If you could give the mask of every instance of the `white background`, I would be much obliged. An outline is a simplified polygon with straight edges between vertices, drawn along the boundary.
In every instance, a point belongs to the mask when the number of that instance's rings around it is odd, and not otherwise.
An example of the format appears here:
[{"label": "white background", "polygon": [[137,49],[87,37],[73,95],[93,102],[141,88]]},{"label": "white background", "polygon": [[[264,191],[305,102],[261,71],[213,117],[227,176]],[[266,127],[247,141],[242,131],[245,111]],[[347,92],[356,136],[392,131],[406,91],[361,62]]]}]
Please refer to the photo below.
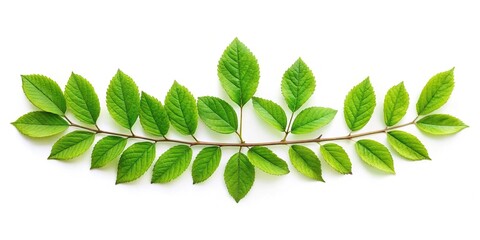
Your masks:
[{"label": "white background", "polygon": [[[307,239],[479,239],[480,208],[478,135],[479,71],[480,63],[479,8],[471,1],[401,1],[395,4],[384,1],[269,1],[171,1],[167,4],[159,1],[79,1],[75,3],[64,1],[17,1],[0,2],[0,89],[2,146],[0,172],[0,239]],[[343,135],[348,133],[342,114],[343,100],[350,88],[369,75],[376,91],[378,103],[374,116],[364,131],[382,128],[382,102],[387,89],[403,80],[410,93],[411,107],[403,123],[415,118],[414,104],[423,86],[435,73],[455,67],[456,86],[450,101],[438,112],[454,114],[472,127],[452,137],[432,137],[421,134],[414,126],[406,129],[419,136],[429,150],[432,161],[410,162],[394,154],[397,175],[386,175],[368,167],[354,154],[352,142],[340,142],[351,155],[354,175],[342,177],[322,162],[326,183],[314,182],[302,176],[293,169],[289,176],[275,177],[257,171],[255,184],[248,195],[237,205],[228,194],[223,182],[224,164],[235,149],[224,150],[223,160],[218,170],[207,182],[192,186],[189,169],[178,179],[167,185],[149,185],[151,170],[136,182],[115,186],[115,163],[102,170],[89,170],[89,153],[69,162],[46,160],[57,136],[41,140],[24,137],[9,123],[34,108],[22,94],[20,74],[40,73],[51,77],[63,87],[72,70],[89,79],[97,90],[103,107],[99,125],[105,129],[123,131],[108,115],[104,102],[107,85],[118,68],[131,76],[141,88],[162,100],[174,79],[188,87],[195,96],[212,95],[226,97],[218,82],[216,66],[221,53],[234,37],[238,37],[255,53],[261,67],[261,80],[256,95],[285,104],[280,93],[280,80],[285,71],[300,55],[316,75],[317,86],[314,96],[307,102],[308,106],[318,105],[339,109],[339,114],[329,126],[306,137]],[[245,140],[256,141],[280,139],[283,135],[264,125],[247,103],[245,115]],[[235,136],[223,136],[213,133],[200,123],[197,137],[206,140],[236,141]],[[272,147],[282,158],[288,159],[286,146]],[[160,153],[172,145],[162,145],[156,150]],[[385,135],[378,135],[373,138],[385,143]],[[310,144],[312,148],[318,153],[318,145]]]}]

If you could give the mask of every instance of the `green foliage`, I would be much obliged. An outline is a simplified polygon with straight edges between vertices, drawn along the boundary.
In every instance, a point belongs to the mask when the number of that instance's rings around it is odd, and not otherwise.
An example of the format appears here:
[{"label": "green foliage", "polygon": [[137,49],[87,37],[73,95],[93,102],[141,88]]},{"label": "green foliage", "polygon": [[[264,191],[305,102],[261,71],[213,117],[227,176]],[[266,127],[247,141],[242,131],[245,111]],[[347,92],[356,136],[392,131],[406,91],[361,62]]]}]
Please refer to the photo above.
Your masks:
[{"label": "green foliage", "polygon": [[338,111],[333,109],[328,108],[318,107],[311,107],[305,109],[301,111],[295,119],[292,125],[291,132],[294,134],[303,134],[312,132],[326,125],[332,121]]},{"label": "green foliage", "polygon": [[[327,107],[303,107],[315,90],[316,83],[312,71],[300,58],[284,73],[280,86],[282,94],[291,113],[289,121],[283,107],[272,101],[254,96],[259,82],[259,67],[256,58],[242,42],[235,38],[225,50],[218,63],[218,75],[220,82],[230,99],[240,107],[239,117],[232,106],[225,100],[211,96],[199,97],[198,102],[189,90],[175,81],[168,92],[163,105],[157,98],[144,92],[140,93],[133,79],[119,70],[109,84],[106,94],[107,109],[113,119],[121,126],[131,131],[104,130],[97,123],[100,113],[100,102],[92,85],[80,75],[72,73],[63,93],[57,83],[42,75],[22,75],[22,88],[28,100],[42,111],[33,111],[22,116],[12,123],[21,134],[34,138],[48,137],[61,133],[71,127],[77,130],[65,135],[53,144],[49,159],[65,160],[77,157],[86,152],[94,142],[96,134],[103,137],[96,143],[91,154],[91,169],[101,168],[118,160],[116,184],[135,181],[150,169],[155,158],[157,145],[170,148],[161,154],[153,167],[151,183],[167,183],[179,177],[190,165],[195,147],[202,147],[193,162],[191,173],[194,185],[210,178],[220,165],[223,149],[234,147],[235,152],[224,166],[224,180],[229,193],[237,203],[249,192],[255,180],[255,167],[271,175],[285,175],[290,172],[288,164],[270,149],[274,146],[289,145],[288,155],[291,163],[296,170],[306,177],[323,182],[321,161],[315,152],[303,145],[316,143],[320,145],[319,153],[327,164],[340,174],[352,174],[352,163],[345,149],[334,141],[353,140],[358,157],[367,164],[386,173],[395,173],[393,158],[387,147],[376,141],[368,139],[372,134],[387,134],[388,145],[403,158],[416,161],[430,158],[427,149],[417,137],[398,129],[415,124],[423,133],[438,135],[454,134],[468,127],[458,118],[445,114],[428,115],[446,103],[453,91],[454,81],[453,69],[438,74],[431,78],[424,88],[416,105],[418,115],[427,115],[399,125],[406,114],[409,106],[409,96],[403,83],[393,86],[385,95],[383,110],[385,128],[357,133],[352,133],[363,128],[372,117],[376,104],[375,92],[368,77],[357,85],[347,94],[344,103],[344,118],[351,133],[341,136],[324,136],[321,131],[319,137],[287,139],[290,134],[304,134],[319,130],[333,120],[338,111]],[[245,105],[251,98],[254,109],[262,120],[284,134],[282,139],[263,142],[243,136],[242,131],[248,122],[242,120]],[[237,133],[239,141],[199,141],[195,135],[198,124],[198,116],[213,131],[225,134]],[[171,124],[181,135],[190,135],[193,139],[166,137]],[[147,136],[134,134],[132,129],[138,117]],[[86,126],[73,121],[65,115],[71,114]],[[136,140],[127,148],[127,144],[132,139]]]},{"label": "green foliage", "polygon": [[260,75],[259,66],[257,60],[253,54],[242,42],[235,38],[229,46],[225,50],[218,64],[218,76],[222,86],[232,101],[233,101],[242,108],[254,95],[258,86]]},{"label": "green foliage", "polygon": [[194,161],[192,165],[192,176],[194,184],[202,182],[208,179],[215,171],[218,167],[220,163],[222,152],[220,147],[215,146],[213,147],[208,147],[204,148],[199,152]]},{"label": "green foliage", "polygon": [[65,88],[65,97],[67,105],[69,109],[73,113],[76,118],[85,123],[90,124],[96,124],[98,118],[100,113],[100,103],[97,95],[92,85],[86,79],[79,75],[72,72],[70,77]]},{"label": "green foliage", "polygon": [[88,150],[93,143],[96,134],[88,131],[75,131],[70,133],[69,133],[58,140],[53,146],[50,154],[49,159],[66,160],[74,158],[79,156]]},{"label": "green foliage", "polygon": [[181,85],[175,81],[170,89],[167,94],[165,101],[165,108],[173,127],[180,133],[184,135],[193,135],[197,129],[198,121],[198,112],[195,99],[193,95],[189,92],[187,88]]},{"label": "green foliage", "polygon": [[288,70],[284,73],[281,86],[282,93],[289,108],[293,112],[297,111],[312,95],[315,89],[316,84],[314,76],[312,72],[309,68],[303,61],[300,57]]},{"label": "green foliage", "polygon": [[423,89],[417,103],[416,107],[418,115],[425,115],[430,113],[438,109],[445,104],[448,100],[453,90],[454,86],[454,67],[453,69],[443,72],[437,74],[431,78]]},{"label": "green foliage", "polygon": [[238,202],[245,197],[250,190],[254,182],[255,178],[255,171],[254,167],[250,162],[245,154],[238,152],[229,159],[225,168],[224,176],[224,180],[226,184],[229,194]]},{"label": "green foliage", "polygon": [[115,121],[120,125],[128,129],[131,129],[138,117],[140,109],[140,97],[138,88],[133,79],[121,71],[119,69],[116,74],[112,79],[108,87],[106,96],[107,100],[107,107],[110,114]]},{"label": "green foliage", "polygon": [[248,149],[248,158],[253,165],[263,171],[269,174],[276,175],[284,175],[289,173],[288,165],[285,161],[280,158],[268,148],[260,146],[256,146]]},{"label": "green foliage", "polygon": [[45,76],[36,74],[30,75],[22,75],[22,87],[25,94],[29,101],[34,105],[40,109],[44,111],[49,112],[60,115],[64,115],[66,108],[66,102],[63,94],[61,89],[57,83],[51,79]]},{"label": "green foliage", "polygon": [[348,94],[345,100],[344,105],[344,114],[347,125],[351,131],[357,131],[363,128],[368,122],[372,116],[376,103],[374,90],[372,86],[368,77],[366,79],[352,89]]},{"label": "green foliage", "polygon": [[152,183],[166,183],[171,181],[181,175],[188,167],[192,157],[192,149],[188,146],[183,145],[179,145],[171,148],[161,155],[155,164],[153,170]]},{"label": "green foliage", "polygon": [[469,127],[459,119],[455,117],[445,114],[436,114],[430,115],[425,117],[418,121],[416,123],[417,128],[426,133],[437,135],[447,135],[457,133],[464,129]]},{"label": "green foliage", "polygon": [[409,96],[406,90],[403,81],[401,83],[391,88],[387,93],[385,97],[384,104],[384,121],[387,126],[393,126],[399,122],[405,115],[408,109],[409,103]]},{"label": "green foliage", "polygon": [[22,116],[12,123],[21,133],[27,136],[36,138],[52,136],[60,133],[66,130],[69,126],[68,122],[59,116],[48,112],[35,111],[26,114]]},{"label": "green foliage", "polygon": [[168,133],[170,122],[166,111],[164,107],[160,101],[154,97],[144,92],[142,92],[140,103],[140,116],[139,114],[141,124],[143,128],[146,132],[155,136],[164,136]]},{"label": "green foliage", "polygon": [[204,97],[199,97],[197,103],[198,109],[198,113],[203,122],[212,130],[220,133],[227,134],[237,131],[238,125],[238,121],[236,113],[234,109],[225,101],[219,98],[215,97],[206,96]]},{"label": "green foliage", "polygon": [[287,123],[287,117],[285,112],[282,107],[272,101],[264,99],[257,97],[253,97],[252,100],[254,109],[259,116],[266,122],[277,129],[282,132],[286,131]]}]

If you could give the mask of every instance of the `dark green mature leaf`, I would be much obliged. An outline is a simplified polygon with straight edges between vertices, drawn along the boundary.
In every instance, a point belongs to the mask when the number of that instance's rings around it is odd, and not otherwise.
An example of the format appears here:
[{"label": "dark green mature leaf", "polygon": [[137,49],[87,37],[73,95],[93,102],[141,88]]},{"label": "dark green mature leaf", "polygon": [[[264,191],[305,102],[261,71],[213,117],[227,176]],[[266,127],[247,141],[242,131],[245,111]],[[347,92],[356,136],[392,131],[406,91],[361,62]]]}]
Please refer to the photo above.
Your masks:
[{"label": "dark green mature leaf", "polygon": [[417,128],[426,133],[437,135],[444,135],[453,134],[459,132],[464,129],[469,127],[459,119],[450,115],[444,114],[434,114],[425,117],[422,119],[416,122]]},{"label": "dark green mature leaf", "polygon": [[268,148],[261,146],[256,146],[248,149],[248,157],[250,161],[254,166],[267,173],[274,175],[284,175],[289,173],[288,165],[285,161],[280,158]]},{"label": "dark green mature leaf", "polygon": [[79,75],[72,72],[65,89],[65,96],[67,105],[70,110],[74,115],[77,118],[81,121],[88,124],[95,124],[99,116],[100,112],[100,103],[97,95],[92,85],[86,79]]},{"label": "dark green mature leaf", "polygon": [[70,126],[64,119],[57,115],[52,113],[46,112],[36,111],[25,114],[12,123],[21,133],[30,137],[46,137],[55,135],[64,131]]},{"label": "dark green mature leaf", "polygon": [[192,158],[192,150],[189,146],[183,145],[178,145],[171,148],[161,155],[154,166],[152,179],[151,182],[154,183],[165,183],[169,182],[178,177],[187,169]]},{"label": "dark green mature leaf", "polygon": [[175,81],[167,94],[165,101],[165,108],[173,127],[180,133],[184,135],[193,135],[197,129],[198,121],[198,112],[195,99],[193,95],[189,92],[187,88],[181,85],[176,81]]},{"label": "dark green mature leaf", "polygon": [[355,131],[359,130],[365,126],[368,122],[373,114],[376,103],[374,90],[372,86],[368,77],[366,79],[352,89],[348,94],[345,100],[344,105],[344,114],[347,125],[351,131]]},{"label": "dark green mature leaf", "polygon": [[295,62],[283,75],[281,87],[282,93],[289,108],[293,112],[297,111],[310,97],[313,93],[315,89],[316,84],[314,76],[312,72],[309,67],[305,64],[301,58],[298,58]]},{"label": "dark green mature leaf", "polygon": [[287,121],[287,117],[285,111],[277,104],[270,100],[264,99],[257,97],[253,97],[252,100],[254,108],[258,115],[265,121],[269,124],[282,132],[286,131]]},{"label": "dark green mature leaf", "polygon": [[334,143],[327,143],[329,144],[321,145],[320,150],[320,152],[325,161],[333,168],[338,172],[342,174],[350,174],[352,173],[352,169],[351,162],[348,155],[342,147]]},{"label": "dark green mature leaf", "polygon": [[305,109],[301,111],[295,119],[292,125],[291,130],[292,134],[303,134],[312,132],[326,125],[332,121],[338,111],[330,108],[316,107],[311,107]]},{"label": "dark green mature leaf", "polygon": [[107,136],[97,142],[92,152],[91,159],[91,169],[103,167],[115,159],[118,158],[123,151],[127,143],[127,138],[120,137],[116,136]]},{"label": "dark green mature leaf", "polygon": [[324,182],[322,175],[321,165],[320,161],[314,152],[308,148],[300,145],[292,145],[289,150],[289,156],[291,161],[293,165],[299,172],[308,177],[316,180]]},{"label": "dark green mature leaf", "polygon": [[202,182],[208,179],[215,171],[218,167],[221,159],[222,152],[220,147],[213,146],[215,147],[208,147],[204,148],[199,152],[194,161],[192,167],[192,176],[194,184]]},{"label": "dark green mature leaf", "polygon": [[22,87],[25,94],[29,101],[34,105],[40,109],[44,111],[49,112],[60,115],[64,115],[66,108],[66,102],[62,91],[56,82],[51,79],[47,77],[42,75],[33,74],[31,75],[22,75]]},{"label": "dark green mature leaf", "polygon": [[392,126],[398,123],[405,115],[407,111],[409,104],[409,96],[406,90],[403,81],[401,83],[391,88],[387,93],[385,97],[384,104],[384,120],[387,126]]},{"label": "dark green mature leaf", "polygon": [[448,100],[453,90],[454,86],[454,68],[450,69],[450,70],[443,72],[437,74],[430,79],[424,88],[419,98],[416,106],[418,115],[425,115],[430,113],[436,110],[445,104]]},{"label": "dark green mature leaf", "polygon": [[155,144],[148,142],[139,142],[133,144],[124,151],[120,158],[118,166],[116,184],[124,183],[133,181],[137,179],[143,175],[148,169],[151,165],[154,159],[155,155]]},{"label": "dark green mature leaf", "polygon": [[241,107],[245,105],[255,93],[258,86],[260,74],[257,60],[250,50],[241,42],[236,37],[228,47],[227,47],[219,61],[218,68],[218,75],[221,85],[232,100]]},{"label": "dark green mature leaf", "polygon": [[138,88],[133,79],[121,71],[119,69],[116,74],[112,79],[107,90],[106,99],[107,97],[107,107],[109,112],[114,120],[123,127],[124,127],[130,130],[136,121],[139,114],[140,108],[140,97]]},{"label": "dark green mature leaf", "polygon": [[361,159],[369,165],[375,168],[383,171],[389,173],[395,173],[393,159],[388,149],[383,145],[373,140],[364,139],[356,142],[355,146],[357,154],[359,155]]},{"label": "dark green mature leaf", "polygon": [[403,131],[389,131],[387,134],[387,138],[388,142],[397,153],[403,157],[410,160],[417,160],[430,159],[428,152],[424,145],[420,141],[418,138],[411,134]]},{"label": "dark green mature leaf", "polygon": [[203,122],[212,130],[220,133],[227,134],[237,131],[238,121],[236,113],[234,109],[225,101],[216,97],[206,96],[204,97],[199,97],[197,102],[198,110],[199,115]]},{"label": "dark green mature leaf", "polygon": [[74,158],[79,156],[88,150],[91,145],[92,145],[95,138],[95,133],[91,132],[83,131],[76,131],[69,133],[58,140],[53,146],[50,154],[49,159],[66,160]]},{"label": "dark green mature leaf", "polygon": [[227,163],[224,174],[224,180],[229,193],[238,203],[242,198],[244,198],[251,188],[254,182],[255,178],[255,171],[254,167],[250,162],[245,154],[238,152],[231,157]]},{"label": "dark green mature leaf", "polygon": [[154,97],[144,92],[142,92],[140,104],[140,121],[143,128],[147,133],[157,136],[164,136],[168,133],[170,122],[166,111],[164,107],[160,101]]}]

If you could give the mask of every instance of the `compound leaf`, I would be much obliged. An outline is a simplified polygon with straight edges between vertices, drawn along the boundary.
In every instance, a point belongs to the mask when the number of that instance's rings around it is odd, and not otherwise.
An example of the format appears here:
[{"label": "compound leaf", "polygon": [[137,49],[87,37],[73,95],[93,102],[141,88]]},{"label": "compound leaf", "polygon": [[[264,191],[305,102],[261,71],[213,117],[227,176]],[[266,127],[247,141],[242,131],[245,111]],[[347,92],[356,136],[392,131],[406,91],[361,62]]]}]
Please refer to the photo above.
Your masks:
[{"label": "compound leaf", "polygon": [[416,123],[417,128],[426,133],[437,135],[444,135],[453,134],[459,132],[464,129],[469,127],[459,119],[450,115],[444,114],[434,114],[425,117],[418,121]]},{"label": "compound leaf", "polygon": [[292,125],[291,130],[292,134],[303,134],[312,132],[326,125],[332,121],[338,111],[330,108],[316,107],[311,107],[305,109],[301,111],[295,119]]},{"label": "compound leaf", "polygon": [[170,89],[167,94],[165,101],[165,108],[173,127],[180,133],[184,135],[193,135],[197,129],[198,121],[198,112],[195,99],[193,95],[189,92],[187,88],[181,85],[176,81],[175,81]]},{"label": "compound leaf", "polygon": [[65,96],[67,105],[70,110],[74,115],[77,118],[81,121],[88,124],[95,124],[99,116],[100,112],[100,103],[97,95],[93,87],[88,80],[79,75],[72,72],[65,89]]},{"label": "compound leaf", "polygon": [[293,112],[297,111],[312,95],[315,89],[316,85],[315,79],[313,74],[309,67],[305,64],[301,58],[298,58],[295,62],[284,74],[282,80],[281,87],[282,93],[289,108]]},{"label": "compound leaf", "polygon": [[157,136],[164,136],[168,133],[170,122],[166,111],[164,107],[160,101],[154,97],[144,92],[142,92],[140,103],[140,122],[144,130],[148,133]]},{"label": "compound leaf", "polygon": [[351,174],[352,172],[352,165],[350,159],[348,155],[342,147],[334,143],[327,143],[329,144],[321,145],[320,150],[320,152],[325,161],[334,169],[338,172],[342,174]]},{"label": "compound leaf", "polygon": [[138,88],[133,79],[121,71],[119,69],[112,79],[108,87],[106,96],[107,102],[107,108],[110,114],[115,121],[120,125],[128,129],[131,129],[137,119],[139,114],[140,104],[140,97]]},{"label": "compound leaf", "polygon": [[162,154],[156,162],[153,170],[152,183],[165,183],[169,182],[178,177],[187,169],[192,158],[192,150],[189,146],[183,145],[178,145],[171,148]]},{"label": "compound leaf", "polygon": [[365,126],[368,122],[372,116],[376,103],[374,90],[372,86],[368,77],[366,79],[352,89],[348,94],[345,100],[344,105],[344,114],[347,125],[351,131],[355,131],[359,130]]},{"label": "compound leaf", "polygon": [[30,75],[22,75],[22,87],[25,94],[29,101],[34,105],[40,109],[44,111],[53,113],[59,115],[64,115],[66,110],[66,102],[63,93],[61,89],[56,82],[49,78],[45,76],[36,74]]},{"label": "compound leaf", "polygon": [[393,159],[388,149],[383,145],[373,140],[364,139],[356,142],[355,147],[357,153],[364,162],[373,167],[388,173],[395,173]]},{"label": "compound leaf", "polygon": [[307,177],[320,181],[324,182],[322,175],[321,165],[320,161],[314,152],[308,148],[300,145],[292,145],[289,150],[289,156],[293,166],[301,173]]},{"label": "compound leaf", "polygon": [[215,171],[218,167],[221,159],[222,152],[220,147],[213,146],[215,147],[207,147],[202,149],[198,154],[193,162],[192,169],[192,178],[194,184],[202,182],[208,179]]},{"label": "compound leaf", "polygon": [[409,104],[409,96],[407,92],[403,82],[389,89],[385,97],[384,104],[384,120],[387,126],[392,126],[398,123],[405,115],[407,111]]},{"label": "compound leaf", "polygon": [[453,90],[454,86],[454,68],[450,69],[450,70],[443,72],[437,74],[431,78],[423,89],[419,98],[416,106],[418,115],[425,115],[430,113],[436,110],[445,104],[448,100]]},{"label": "compound leaf", "polygon": [[254,109],[261,118],[269,124],[277,129],[282,132],[286,131],[287,121],[287,117],[285,112],[282,107],[270,100],[264,99],[257,97],[253,97],[252,100]]},{"label": "compound leaf", "polygon": [[198,110],[199,115],[203,122],[212,130],[220,133],[227,134],[237,131],[238,121],[236,113],[234,109],[225,101],[216,97],[206,96],[204,97],[199,97],[197,102]]},{"label": "compound leaf", "polygon": [[403,157],[410,160],[417,160],[430,159],[428,152],[424,145],[420,141],[417,137],[409,133],[402,131],[394,130],[396,131],[389,131],[387,134],[387,138],[388,142],[397,153]]},{"label": "compound leaf", "polygon": [[133,144],[124,151],[120,158],[118,166],[116,184],[124,183],[133,181],[137,179],[143,175],[148,169],[151,165],[154,159],[155,155],[155,144],[148,142],[139,142]]},{"label": "compound leaf", "polygon": [[250,162],[245,154],[238,152],[231,157],[227,163],[224,174],[224,180],[229,193],[234,199],[237,203],[243,198],[244,198],[251,188],[254,182],[255,178],[255,171],[254,167]]},{"label": "compound leaf", "polygon": [[89,148],[93,143],[95,137],[95,133],[86,131],[74,131],[60,138],[53,146],[50,154],[49,159],[66,160],[74,158],[79,156],[89,149]]},{"label": "compound leaf", "polygon": [[288,165],[285,161],[280,158],[268,148],[261,146],[256,146],[249,149],[247,155],[248,153],[248,158],[253,165],[263,171],[269,174],[276,175],[284,175],[289,173]]},{"label": "compound leaf", "polygon": [[120,137],[116,136],[107,136],[97,142],[92,152],[91,159],[91,169],[103,167],[121,155],[127,143],[127,138]]},{"label": "compound leaf", "polygon": [[36,111],[25,114],[12,123],[17,129],[19,131],[26,136],[38,138],[39,137],[46,137],[55,135],[64,131],[70,126],[63,118],[58,115],[52,113],[39,111]]}]

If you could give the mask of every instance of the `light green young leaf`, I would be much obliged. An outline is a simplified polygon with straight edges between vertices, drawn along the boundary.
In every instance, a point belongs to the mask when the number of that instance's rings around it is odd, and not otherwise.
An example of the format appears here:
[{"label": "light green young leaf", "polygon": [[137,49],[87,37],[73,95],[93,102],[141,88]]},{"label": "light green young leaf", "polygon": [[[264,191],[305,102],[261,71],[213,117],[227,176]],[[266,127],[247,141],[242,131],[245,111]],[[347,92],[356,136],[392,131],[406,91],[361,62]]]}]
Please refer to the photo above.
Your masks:
[{"label": "light green young leaf", "polygon": [[213,146],[215,147],[208,147],[204,148],[199,152],[194,161],[192,167],[192,178],[194,184],[202,182],[208,179],[215,171],[218,167],[221,159],[222,152],[220,147]]},{"label": "light green young leaf", "polygon": [[285,161],[280,158],[268,148],[261,146],[256,146],[248,149],[248,157],[251,163],[256,167],[265,172],[269,174],[276,175],[284,175],[289,173],[288,165]]},{"label": "light green young leaf", "polygon": [[426,159],[430,160],[427,149],[425,147],[418,138],[411,134],[403,131],[389,131],[387,134],[387,138],[388,142],[397,153],[403,157],[410,160],[422,160]]},{"label": "light green young leaf", "polygon": [[50,154],[49,159],[66,160],[74,158],[79,156],[88,150],[91,145],[92,145],[95,138],[95,133],[91,132],[83,131],[74,131],[60,138],[53,146]]},{"label": "light green young leaf", "polygon": [[315,89],[316,84],[314,76],[312,72],[309,67],[305,64],[301,58],[298,58],[295,62],[284,74],[282,79],[281,88],[282,93],[289,108],[293,112],[297,111],[310,97],[313,93]]},{"label": "light green young leaf", "polygon": [[140,104],[140,121],[143,128],[147,133],[157,136],[164,136],[168,133],[170,122],[166,111],[164,107],[160,101],[154,97],[144,92],[142,92]]},{"label": "light green young leaf", "polygon": [[192,150],[189,146],[183,145],[178,145],[171,148],[161,155],[154,166],[152,179],[151,182],[154,183],[165,183],[169,182],[178,177],[187,169],[192,158]]},{"label": "light green young leaf", "polygon": [[143,175],[148,169],[151,165],[154,159],[155,155],[155,144],[148,142],[139,142],[133,144],[124,151],[120,158],[118,166],[116,184],[124,183],[133,181],[137,179]]},{"label": "light green young leaf", "polygon": [[231,157],[227,163],[224,174],[224,180],[229,193],[235,200],[237,203],[243,198],[244,198],[251,188],[254,182],[255,178],[255,171],[254,167],[250,162],[245,154],[238,152]]},{"label": "light green young leaf", "polygon": [[47,112],[36,111],[25,114],[12,123],[17,129],[19,131],[23,134],[30,137],[46,137],[55,135],[64,131],[70,126],[64,119],[57,115]]},{"label": "light green young leaf", "polygon": [[312,132],[326,125],[332,121],[338,111],[330,108],[316,107],[311,107],[305,109],[301,111],[295,119],[292,125],[291,130],[292,134],[303,134]]},{"label": "light green young leaf", "polygon": [[252,98],[258,86],[260,74],[257,60],[250,50],[241,42],[236,37],[223,53],[218,65],[218,76],[222,86],[230,98],[237,104],[242,107]]},{"label": "light green young leaf", "polygon": [[299,172],[308,177],[316,180],[324,182],[322,175],[321,165],[320,161],[314,152],[308,148],[300,145],[292,145],[289,150],[289,156],[291,161],[293,165]]},{"label": "light green young leaf", "polygon": [[389,89],[385,97],[384,104],[384,120],[387,126],[392,126],[398,123],[405,115],[407,111],[409,104],[409,96],[407,92],[403,82]]},{"label": "light green young leaf", "polygon": [[371,117],[374,111],[376,104],[374,89],[373,88],[368,77],[366,79],[352,89],[348,94],[345,100],[344,105],[344,114],[347,125],[351,131],[356,131],[361,129],[367,124]]},{"label": "light green young leaf", "polygon": [[24,92],[26,96],[30,102],[41,110],[63,116],[66,110],[66,102],[63,93],[61,89],[56,82],[51,79],[47,77],[42,75],[33,74],[31,75],[22,75],[22,87]]},{"label": "light green young leaf", "polygon": [[257,97],[253,97],[252,100],[254,108],[258,115],[265,121],[269,124],[282,132],[286,131],[287,119],[285,111],[277,104],[272,101],[264,99]]},{"label": "light green young leaf", "polygon": [[136,121],[139,114],[140,104],[140,97],[138,88],[133,79],[121,71],[119,69],[116,74],[112,79],[107,90],[106,99],[107,97],[107,107],[109,112],[114,120],[123,127],[124,127],[130,130]]},{"label": "light green young leaf", "polygon": [[417,128],[426,133],[437,135],[444,135],[453,134],[459,132],[464,129],[469,127],[459,119],[450,115],[444,114],[434,114],[425,117],[422,119],[416,122]]},{"label": "light green young leaf", "polygon": [[81,121],[88,124],[95,124],[99,116],[100,112],[100,103],[97,95],[92,85],[86,79],[79,75],[72,72],[65,89],[65,96],[67,105],[70,110],[74,115],[77,118]]},{"label": "light green young leaf", "polygon": [[329,144],[321,145],[320,150],[320,152],[325,161],[333,168],[338,172],[342,174],[352,174],[352,169],[351,162],[348,155],[342,147],[334,143],[327,143]]},{"label": "light green young leaf", "polygon": [[199,115],[203,122],[212,130],[220,133],[227,134],[237,131],[238,121],[236,113],[234,109],[225,101],[216,97],[206,96],[204,97],[199,97],[197,102],[198,110]]},{"label": "light green young leaf", "polygon": [[198,112],[195,99],[193,95],[189,92],[187,88],[181,85],[175,81],[167,94],[165,101],[165,108],[173,127],[180,133],[184,135],[193,135],[197,129],[198,121]]},{"label": "light green young leaf", "polygon": [[356,142],[355,147],[357,153],[364,162],[373,167],[388,173],[395,173],[393,159],[388,149],[383,145],[373,140],[364,139]]},{"label": "light green young leaf", "polygon": [[91,159],[91,169],[103,167],[121,155],[127,143],[127,138],[120,137],[116,136],[107,136],[97,142],[92,152]]},{"label": "light green young leaf", "polygon": [[443,72],[437,74],[431,78],[423,89],[419,98],[416,106],[418,115],[425,115],[430,113],[438,109],[445,104],[448,100],[453,90],[454,86],[454,68],[450,69],[450,70]]}]

